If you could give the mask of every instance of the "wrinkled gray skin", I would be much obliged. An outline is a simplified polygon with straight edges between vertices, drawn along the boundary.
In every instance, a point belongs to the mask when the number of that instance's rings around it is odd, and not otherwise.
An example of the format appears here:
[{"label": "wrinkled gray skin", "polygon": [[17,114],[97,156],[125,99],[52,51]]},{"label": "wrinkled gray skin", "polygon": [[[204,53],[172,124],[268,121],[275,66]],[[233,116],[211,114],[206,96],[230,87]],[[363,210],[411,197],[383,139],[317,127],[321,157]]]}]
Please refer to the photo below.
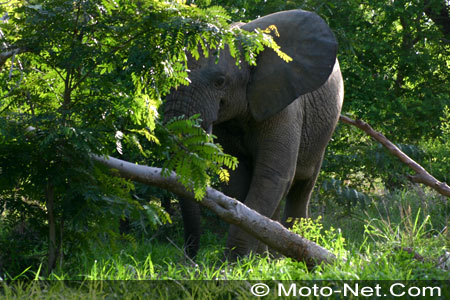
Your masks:
[{"label": "wrinkled gray skin", "polygon": [[[204,129],[212,129],[226,152],[239,158],[239,168],[231,174],[230,182],[222,188],[224,193],[243,202],[249,207],[275,220],[279,219],[281,198],[286,197],[286,203],[281,221],[288,228],[291,224],[286,220],[308,216],[308,203],[322,163],[324,152],[334,130],[340,114],[343,98],[343,82],[336,56],[337,43],[330,29],[322,19],[313,13],[297,10],[293,10],[270,15],[241,26],[245,30],[264,29],[273,24],[277,27],[280,36],[274,38],[283,51],[293,58],[292,62],[286,63],[275,54],[273,50],[267,49],[258,55],[256,68],[242,63],[240,69],[226,50],[221,52],[218,64],[214,55],[198,60],[188,59],[191,85],[182,86],[170,93],[166,100],[164,114],[166,120],[179,115],[190,116],[200,112]],[[191,201],[181,200],[182,215],[185,227],[185,244],[187,255],[194,257],[199,247],[200,231],[199,205]],[[251,251],[260,253],[266,250],[266,246],[235,226],[231,224],[227,244],[231,258],[247,254]]]}]

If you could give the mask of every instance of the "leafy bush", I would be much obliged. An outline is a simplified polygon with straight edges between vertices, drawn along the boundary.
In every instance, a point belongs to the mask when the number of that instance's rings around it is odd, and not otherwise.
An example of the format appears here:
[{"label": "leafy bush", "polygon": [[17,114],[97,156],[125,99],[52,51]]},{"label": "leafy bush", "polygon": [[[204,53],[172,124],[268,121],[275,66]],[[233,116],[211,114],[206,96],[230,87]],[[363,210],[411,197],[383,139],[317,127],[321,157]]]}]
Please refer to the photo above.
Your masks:
[{"label": "leafy bush", "polygon": [[444,116],[440,118],[441,123],[440,127],[441,133],[437,138],[433,139],[424,139],[420,144],[426,154],[426,158],[424,160],[425,164],[424,165],[429,171],[435,177],[440,180],[448,183],[450,179],[450,107],[446,106],[444,110]]},{"label": "leafy bush", "polygon": [[323,217],[319,216],[318,218],[314,220],[309,218],[308,219],[302,218],[300,220],[296,220],[293,225],[292,231],[305,238],[316,243],[321,246],[329,250],[334,254],[340,259],[346,259],[347,255],[347,251],[344,246],[345,246],[345,240],[341,233],[341,229],[336,229],[332,226],[325,230],[321,221]]}]

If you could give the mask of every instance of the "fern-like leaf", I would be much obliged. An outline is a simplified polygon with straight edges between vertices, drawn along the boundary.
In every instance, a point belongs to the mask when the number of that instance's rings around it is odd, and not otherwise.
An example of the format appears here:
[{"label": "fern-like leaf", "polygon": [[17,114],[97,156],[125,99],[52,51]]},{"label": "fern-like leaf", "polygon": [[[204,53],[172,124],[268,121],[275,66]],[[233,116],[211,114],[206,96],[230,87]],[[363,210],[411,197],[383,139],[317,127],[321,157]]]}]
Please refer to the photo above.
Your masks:
[{"label": "fern-like leaf", "polygon": [[206,133],[200,126],[201,120],[197,114],[187,120],[182,117],[175,118],[171,121],[167,123],[165,128],[168,132],[171,142],[170,146],[171,156],[164,166],[163,174],[168,174],[172,171],[175,171],[179,177],[180,182],[190,191],[194,192],[195,198],[199,200],[204,197],[207,186],[211,183],[212,179],[210,174],[216,174],[221,182],[227,182],[230,177],[229,171],[224,167],[234,170],[237,166],[238,160],[234,157],[224,153],[222,147],[218,144],[214,144],[214,136]]}]

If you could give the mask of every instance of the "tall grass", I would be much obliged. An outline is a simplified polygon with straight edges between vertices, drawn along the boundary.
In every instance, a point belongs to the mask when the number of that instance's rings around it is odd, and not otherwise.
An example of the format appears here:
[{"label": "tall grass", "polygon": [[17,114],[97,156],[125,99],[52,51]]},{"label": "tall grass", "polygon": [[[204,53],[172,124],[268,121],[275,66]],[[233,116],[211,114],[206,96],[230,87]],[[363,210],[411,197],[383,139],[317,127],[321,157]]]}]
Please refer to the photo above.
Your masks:
[{"label": "tall grass", "polygon": [[[288,258],[275,258],[269,255],[263,256],[251,255],[233,262],[224,261],[223,252],[224,238],[207,231],[202,240],[202,249],[194,263],[185,257],[181,250],[163,239],[149,243],[144,240],[136,241],[137,245],[132,246],[124,244],[120,252],[113,253],[98,245],[95,250],[88,253],[96,253],[96,257],[89,257],[81,253],[73,257],[68,268],[54,273],[47,277],[40,274],[40,269],[33,272],[30,268],[18,276],[9,278],[9,286],[4,285],[0,298],[9,299],[37,299],[42,286],[26,285],[19,279],[79,280],[86,285],[71,287],[74,291],[73,299],[81,295],[91,299],[103,299],[107,290],[99,285],[102,280],[169,280],[173,281],[194,280],[372,280],[450,280],[449,270],[438,267],[439,258],[449,249],[450,243],[448,224],[449,207],[446,200],[432,194],[424,194],[423,198],[412,192],[399,192],[372,199],[372,204],[364,210],[359,209],[342,218],[334,216],[330,218],[326,215],[307,220],[301,220],[292,228],[295,232],[325,247],[337,255],[338,259],[334,264],[321,265],[309,270],[303,262],[294,261]],[[44,288],[49,299],[59,299],[54,294],[58,287]],[[205,299],[213,295],[211,286],[208,290],[201,292]],[[176,236],[175,241],[181,245],[182,241],[181,236]],[[169,296],[161,289],[162,297]],[[190,290],[190,298],[194,292]]]}]

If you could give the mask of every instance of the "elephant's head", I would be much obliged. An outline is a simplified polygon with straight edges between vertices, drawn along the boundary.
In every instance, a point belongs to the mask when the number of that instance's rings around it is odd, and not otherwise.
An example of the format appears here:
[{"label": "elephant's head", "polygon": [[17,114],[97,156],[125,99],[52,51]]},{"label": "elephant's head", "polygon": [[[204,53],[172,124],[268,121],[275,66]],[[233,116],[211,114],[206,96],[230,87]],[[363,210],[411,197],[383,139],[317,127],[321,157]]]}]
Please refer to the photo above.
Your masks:
[{"label": "elephant's head", "polygon": [[332,32],[323,19],[313,13],[300,10],[291,10],[272,14],[240,26],[245,30],[265,29],[271,25],[276,25],[279,36],[273,37],[282,50],[294,60],[288,63],[284,61],[271,49],[266,49],[257,56],[257,67],[250,67],[246,64],[238,66],[226,49],[220,53],[220,58],[217,63],[214,53],[207,58],[203,57],[198,60],[188,58],[190,85],[180,87],[168,95],[165,106],[165,119],[184,114],[187,117],[200,112],[203,122],[202,126],[207,129],[214,125],[241,115],[249,114],[258,122],[266,119],[280,111],[300,96],[315,90],[325,83],[332,71],[336,60],[337,43]]}]

